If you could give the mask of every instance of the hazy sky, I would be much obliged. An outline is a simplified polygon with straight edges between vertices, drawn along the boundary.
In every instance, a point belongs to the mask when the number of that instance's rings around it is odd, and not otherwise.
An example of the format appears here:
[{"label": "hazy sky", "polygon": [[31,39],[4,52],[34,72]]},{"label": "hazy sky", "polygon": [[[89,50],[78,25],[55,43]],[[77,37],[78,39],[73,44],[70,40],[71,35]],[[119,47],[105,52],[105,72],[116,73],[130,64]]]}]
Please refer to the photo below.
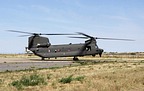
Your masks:
[{"label": "hazy sky", "polygon": [[[97,40],[99,47],[104,49],[107,52],[131,52],[144,51],[144,0],[0,0],[0,32],[1,30],[0,37],[0,53],[24,53],[27,45],[27,37],[17,37],[24,34],[7,32],[8,29],[22,31],[30,32],[53,33],[69,33],[82,32],[94,36],[101,37],[126,38],[132,39],[136,40],[132,42],[120,41]],[[51,44],[59,44],[78,43],[82,43],[86,40],[80,39],[71,39],[66,36],[45,36],[50,38]]]}]

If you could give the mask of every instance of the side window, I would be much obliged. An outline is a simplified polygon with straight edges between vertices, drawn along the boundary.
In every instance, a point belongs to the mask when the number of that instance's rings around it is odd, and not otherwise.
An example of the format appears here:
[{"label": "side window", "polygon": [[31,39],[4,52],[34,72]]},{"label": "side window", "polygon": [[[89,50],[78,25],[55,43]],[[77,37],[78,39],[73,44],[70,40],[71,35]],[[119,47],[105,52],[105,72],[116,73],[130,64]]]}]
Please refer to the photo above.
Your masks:
[{"label": "side window", "polygon": [[71,48],[68,48],[68,52],[72,51],[71,50]]},{"label": "side window", "polygon": [[96,48],[98,48],[97,44],[95,47]]},{"label": "side window", "polygon": [[55,54],[57,51],[58,50],[55,50]]}]

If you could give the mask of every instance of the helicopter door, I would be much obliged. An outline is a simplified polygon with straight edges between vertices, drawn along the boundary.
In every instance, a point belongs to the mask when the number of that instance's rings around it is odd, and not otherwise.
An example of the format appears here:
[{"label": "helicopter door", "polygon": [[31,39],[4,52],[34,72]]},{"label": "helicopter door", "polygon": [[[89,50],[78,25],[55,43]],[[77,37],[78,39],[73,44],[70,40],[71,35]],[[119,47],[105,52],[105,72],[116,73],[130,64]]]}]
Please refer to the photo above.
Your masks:
[{"label": "helicopter door", "polygon": [[86,49],[86,51],[91,51],[91,46],[87,46]]}]

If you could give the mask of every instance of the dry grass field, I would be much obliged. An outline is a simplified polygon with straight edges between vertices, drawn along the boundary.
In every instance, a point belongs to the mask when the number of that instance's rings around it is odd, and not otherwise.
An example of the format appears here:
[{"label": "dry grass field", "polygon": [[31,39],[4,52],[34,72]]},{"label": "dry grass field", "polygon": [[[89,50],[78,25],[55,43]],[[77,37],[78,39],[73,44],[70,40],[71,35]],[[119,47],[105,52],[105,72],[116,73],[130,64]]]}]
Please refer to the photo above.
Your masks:
[{"label": "dry grass field", "polygon": [[121,54],[117,55],[116,53],[115,55],[109,54],[111,55],[105,54],[102,58],[96,57],[95,58],[89,57],[80,57],[80,60],[85,60],[87,61],[78,62],[81,63],[77,66],[73,66],[57,68],[53,67],[54,68],[45,69],[29,70],[10,72],[1,72],[0,75],[0,91],[16,91],[20,90],[25,91],[144,91],[144,55],[140,53],[141,54],[129,54],[131,55]]}]

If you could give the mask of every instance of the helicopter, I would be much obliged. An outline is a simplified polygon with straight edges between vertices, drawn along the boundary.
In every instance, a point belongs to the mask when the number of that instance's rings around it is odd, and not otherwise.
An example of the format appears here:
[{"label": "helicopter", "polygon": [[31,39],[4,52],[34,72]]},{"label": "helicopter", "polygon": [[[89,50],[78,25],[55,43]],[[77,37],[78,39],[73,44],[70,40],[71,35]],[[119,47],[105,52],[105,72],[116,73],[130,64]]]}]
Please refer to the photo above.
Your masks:
[{"label": "helicopter", "polygon": [[[31,36],[28,39],[28,46],[27,48],[36,55],[42,58],[41,59],[41,60],[45,60],[45,58],[49,58],[50,60],[50,58],[65,57],[73,57],[73,60],[79,60],[78,58],[79,56],[83,56],[92,55],[94,58],[97,54],[98,55],[101,57],[103,52],[104,52],[104,50],[98,47],[96,40],[98,39],[111,40],[116,40],[131,41],[135,41],[130,39],[125,39],[109,38],[104,38],[94,37],[87,34],[80,32],[75,33],[77,34],[65,34],[57,33],[53,34],[37,33],[26,32],[13,30],[8,30],[6,31],[13,32],[27,34],[29,35],[24,35],[20,37],[27,36]],[[42,35],[80,35],[83,37],[68,37],[71,38],[77,38],[86,39],[84,43],[74,44],[71,43],[67,44],[55,45],[51,45],[50,40],[49,42],[49,38],[41,36]]]}]

